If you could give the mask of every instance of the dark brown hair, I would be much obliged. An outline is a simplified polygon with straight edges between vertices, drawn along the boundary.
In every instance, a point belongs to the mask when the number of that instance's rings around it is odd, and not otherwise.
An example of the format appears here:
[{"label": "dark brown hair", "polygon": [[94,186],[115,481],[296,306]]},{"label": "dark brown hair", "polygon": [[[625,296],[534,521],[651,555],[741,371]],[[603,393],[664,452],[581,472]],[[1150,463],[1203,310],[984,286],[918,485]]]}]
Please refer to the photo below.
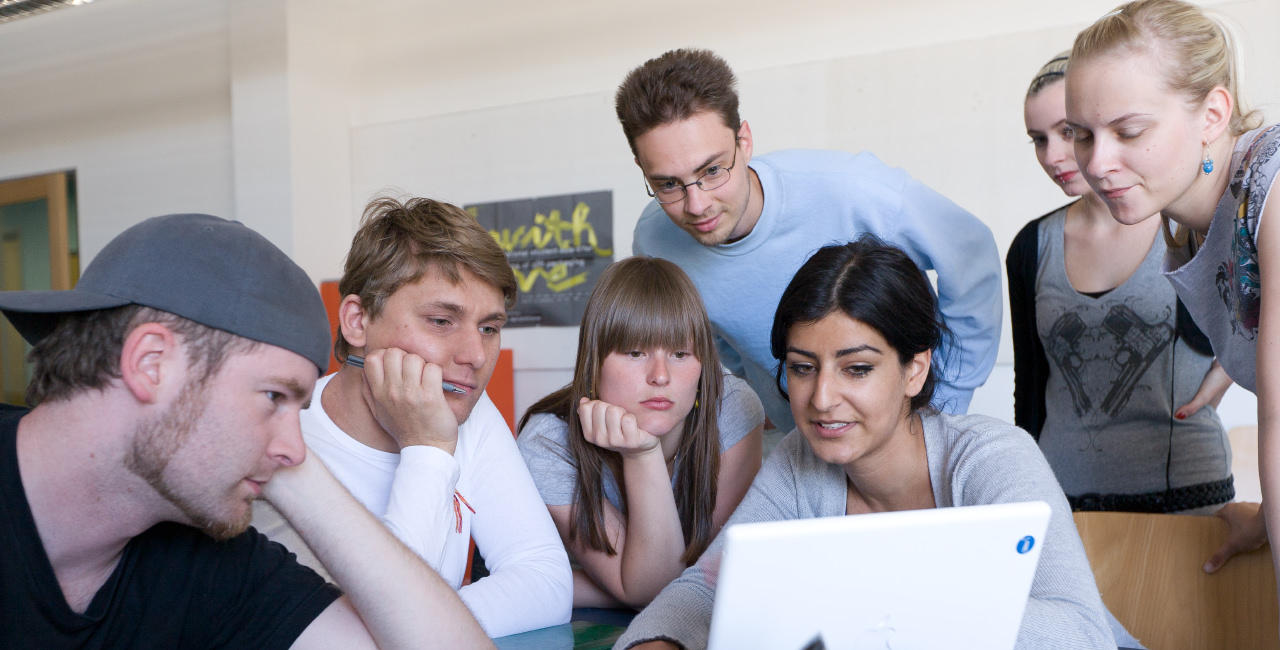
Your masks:
[{"label": "dark brown hair", "polygon": [[784,292],[775,313],[770,339],[771,353],[779,362],[776,372],[777,388],[784,398],[790,399],[782,385],[789,332],[794,325],[815,322],[832,313],[839,312],[870,327],[880,334],[896,352],[900,364],[905,364],[917,354],[934,350],[926,380],[919,393],[909,400],[908,408],[912,412],[930,406],[938,380],[938,349],[950,336],[937,311],[935,298],[926,276],[904,252],[870,234],[864,234],[855,241],[821,248],[799,269]]},{"label": "dark brown hair", "polygon": [[[340,296],[357,295],[365,312],[371,317],[377,317],[392,294],[403,286],[417,281],[432,267],[456,284],[461,281],[460,269],[464,269],[502,292],[507,309],[514,305],[516,298],[516,281],[504,252],[493,238],[470,213],[450,204],[425,198],[412,198],[404,202],[388,197],[375,197],[365,209],[360,227],[353,240],[338,287]],[[340,362],[344,362],[352,347],[339,330],[333,351]]]},{"label": "dark brown hair", "polygon": [[621,456],[585,441],[576,409],[580,398],[598,396],[598,383],[603,361],[610,353],[653,348],[690,349],[702,365],[696,405],[685,419],[676,456],[675,498],[686,546],[682,561],[691,565],[712,541],[720,455],[720,439],[717,421],[723,379],[709,318],[695,286],[684,272],[669,261],[647,257],[631,257],[611,265],[602,273],[588,301],[582,321],[573,382],[530,406],[517,427],[522,430],[532,414],[549,413],[568,423],[568,459],[578,467],[571,539],[581,535],[588,547],[612,555],[616,553],[604,530],[604,483],[606,467],[613,477],[625,512],[627,499],[623,481]]},{"label": "dark brown hair", "polygon": [[650,60],[629,72],[615,94],[615,110],[633,154],[638,156],[634,140],[655,127],[692,117],[699,113],[708,111],[717,113],[726,127],[736,134],[741,126],[735,76],[725,61],[710,51],[702,49],[676,49]]},{"label": "dark brown hair", "polygon": [[60,319],[54,330],[34,345],[26,358],[33,364],[32,377],[26,392],[27,406],[34,407],[43,402],[54,402],[68,399],[84,391],[105,389],[112,381],[121,377],[120,360],[124,341],[132,330],[148,322],[160,323],[176,333],[185,345],[188,364],[197,372],[193,381],[200,386],[218,371],[229,355],[253,351],[260,343],[162,311],[137,304],[109,309],[70,313]]}]

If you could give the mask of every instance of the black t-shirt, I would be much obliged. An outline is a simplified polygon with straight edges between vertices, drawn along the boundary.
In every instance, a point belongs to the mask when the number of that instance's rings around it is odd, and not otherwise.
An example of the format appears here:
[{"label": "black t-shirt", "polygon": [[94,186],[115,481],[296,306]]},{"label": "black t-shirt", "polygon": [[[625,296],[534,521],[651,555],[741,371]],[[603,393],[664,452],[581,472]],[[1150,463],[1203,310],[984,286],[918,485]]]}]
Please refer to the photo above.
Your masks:
[{"label": "black t-shirt", "polygon": [[288,648],[305,628],[340,595],[338,590],[309,569],[298,564],[290,552],[253,530],[219,543],[195,529],[175,523],[160,523],[129,542],[119,563],[83,614],[70,610],[39,538],[20,478],[16,449],[17,424],[27,410],[0,404],[0,528],[0,648],[83,649],[162,648]]}]

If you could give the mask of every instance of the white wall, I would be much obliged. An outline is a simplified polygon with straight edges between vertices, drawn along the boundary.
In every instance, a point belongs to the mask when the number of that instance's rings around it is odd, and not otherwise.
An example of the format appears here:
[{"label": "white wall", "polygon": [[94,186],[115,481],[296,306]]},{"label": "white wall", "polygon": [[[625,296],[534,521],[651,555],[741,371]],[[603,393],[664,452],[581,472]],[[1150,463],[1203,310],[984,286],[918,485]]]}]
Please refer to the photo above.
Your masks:
[{"label": "white wall", "polygon": [[[681,22],[663,36],[590,30],[590,7],[567,3],[589,15],[550,38],[521,36],[504,21],[470,33],[477,42],[462,59],[447,53],[459,44],[451,39],[408,48],[401,36],[425,17],[410,12],[373,14],[365,29],[382,34],[387,45],[367,52],[362,68],[378,73],[362,78],[352,134],[352,199],[357,202],[387,187],[462,203],[605,189],[613,189],[615,250],[628,252],[634,222],[647,200],[612,110],[612,93],[628,69],[672,46],[691,43],[716,49],[732,63],[739,75],[743,117],[752,124],[758,152],[791,147],[865,149],[908,171],[980,217],[991,227],[1002,251],[1025,222],[1067,201],[1037,166],[1022,123],[1022,99],[1028,82],[1043,62],[1068,46],[1078,29],[1107,9],[1085,3],[1041,9],[992,1],[991,12],[956,11],[949,3],[912,2],[893,5],[801,3],[785,16],[754,14],[715,33],[695,38]],[[516,349],[517,402],[520,409],[567,380],[577,333],[571,327],[506,331],[505,343]],[[1006,322],[998,368],[975,400],[974,410],[1012,419],[1012,350]],[[1256,96],[1280,100],[1277,44],[1266,41],[1254,77],[1268,82],[1252,88]],[[1278,3],[1247,2],[1221,5],[1227,15],[1280,21]],[[1251,396],[1228,403],[1248,423],[1256,418]],[[580,60],[560,50],[570,33],[577,52],[591,52]],[[883,29],[884,25],[910,25],[912,29]],[[452,65],[439,65],[435,57],[447,58]]]},{"label": "white wall", "polygon": [[0,180],[57,170],[76,170],[82,265],[123,229],[145,217],[174,212],[206,212],[222,215],[232,214],[233,198],[231,166],[227,11],[225,3],[196,0],[169,0],[168,7],[154,0],[113,0],[0,24]]},{"label": "white wall", "polygon": [[[1011,0],[906,0],[899,2],[796,0],[786,5],[756,0],[718,7],[711,17],[693,15],[688,5],[667,0],[637,4],[566,0],[548,3],[381,0],[105,0],[0,26],[0,179],[59,169],[77,170],[84,260],[127,225],[154,214],[196,210],[239,218],[268,234],[318,280],[336,277],[361,207],[371,194],[387,186],[461,203],[604,189],[614,190],[615,248],[624,255],[645,196],[612,112],[611,94],[628,69],[674,46],[706,46],[722,54],[740,74],[743,116],[752,124],[759,152],[795,146],[870,150],[936,188],[985,220],[1003,250],[1023,222],[1065,201],[1037,168],[1021,124],[1021,99],[1028,79],[1083,26],[1112,7],[1116,0],[1034,3]],[[1261,27],[1280,24],[1280,3],[1271,0],[1211,3],[1242,24],[1250,65],[1249,94],[1280,119],[1280,43]],[[518,408],[567,380],[576,336],[570,328],[509,330],[503,342],[516,350]],[[998,370],[976,398],[975,409],[1010,416],[1011,354],[1006,331]],[[1252,405],[1234,407],[1252,419]]]}]

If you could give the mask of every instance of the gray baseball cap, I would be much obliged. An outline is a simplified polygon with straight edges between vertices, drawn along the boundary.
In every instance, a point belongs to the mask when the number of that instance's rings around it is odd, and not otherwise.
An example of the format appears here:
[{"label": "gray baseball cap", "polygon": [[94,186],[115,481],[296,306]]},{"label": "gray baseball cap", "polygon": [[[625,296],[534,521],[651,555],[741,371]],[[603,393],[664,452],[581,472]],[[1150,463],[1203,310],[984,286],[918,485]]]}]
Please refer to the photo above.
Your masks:
[{"label": "gray baseball cap", "polygon": [[176,214],[152,218],[130,227],[106,245],[86,268],[74,289],[66,291],[28,291],[0,292],[0,309],[27,341],[34,344],[53,330],[63,314],[105,309],[135,304],[162,310],[216,329],[290,350],[312,361],[322,374],[326,371],[331,348],[330,330],[323,300],[305,272],[266,238],[238,222],[201,214]]}]

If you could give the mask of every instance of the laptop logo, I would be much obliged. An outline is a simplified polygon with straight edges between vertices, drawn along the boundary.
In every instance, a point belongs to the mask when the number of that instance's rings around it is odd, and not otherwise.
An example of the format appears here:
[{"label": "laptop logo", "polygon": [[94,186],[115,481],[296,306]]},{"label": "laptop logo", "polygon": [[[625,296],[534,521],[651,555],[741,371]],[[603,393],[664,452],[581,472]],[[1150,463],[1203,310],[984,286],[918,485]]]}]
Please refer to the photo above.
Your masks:
[{"label": "laptop logo", "polygon": [[891,615],[887,615],[874,626],[866,630],[857,638],[856,648],[872,650],[882,648],[889,650],[894,650],[893,638],[896,634],[896,628],[890,623]]},{"label": "laptop logo", "polygon": [[1034,538],[1031,536],[1024,536],[1018,543],[1016,547],[1019,554],[1026,554],[1033,549],[1035,542]]}]

